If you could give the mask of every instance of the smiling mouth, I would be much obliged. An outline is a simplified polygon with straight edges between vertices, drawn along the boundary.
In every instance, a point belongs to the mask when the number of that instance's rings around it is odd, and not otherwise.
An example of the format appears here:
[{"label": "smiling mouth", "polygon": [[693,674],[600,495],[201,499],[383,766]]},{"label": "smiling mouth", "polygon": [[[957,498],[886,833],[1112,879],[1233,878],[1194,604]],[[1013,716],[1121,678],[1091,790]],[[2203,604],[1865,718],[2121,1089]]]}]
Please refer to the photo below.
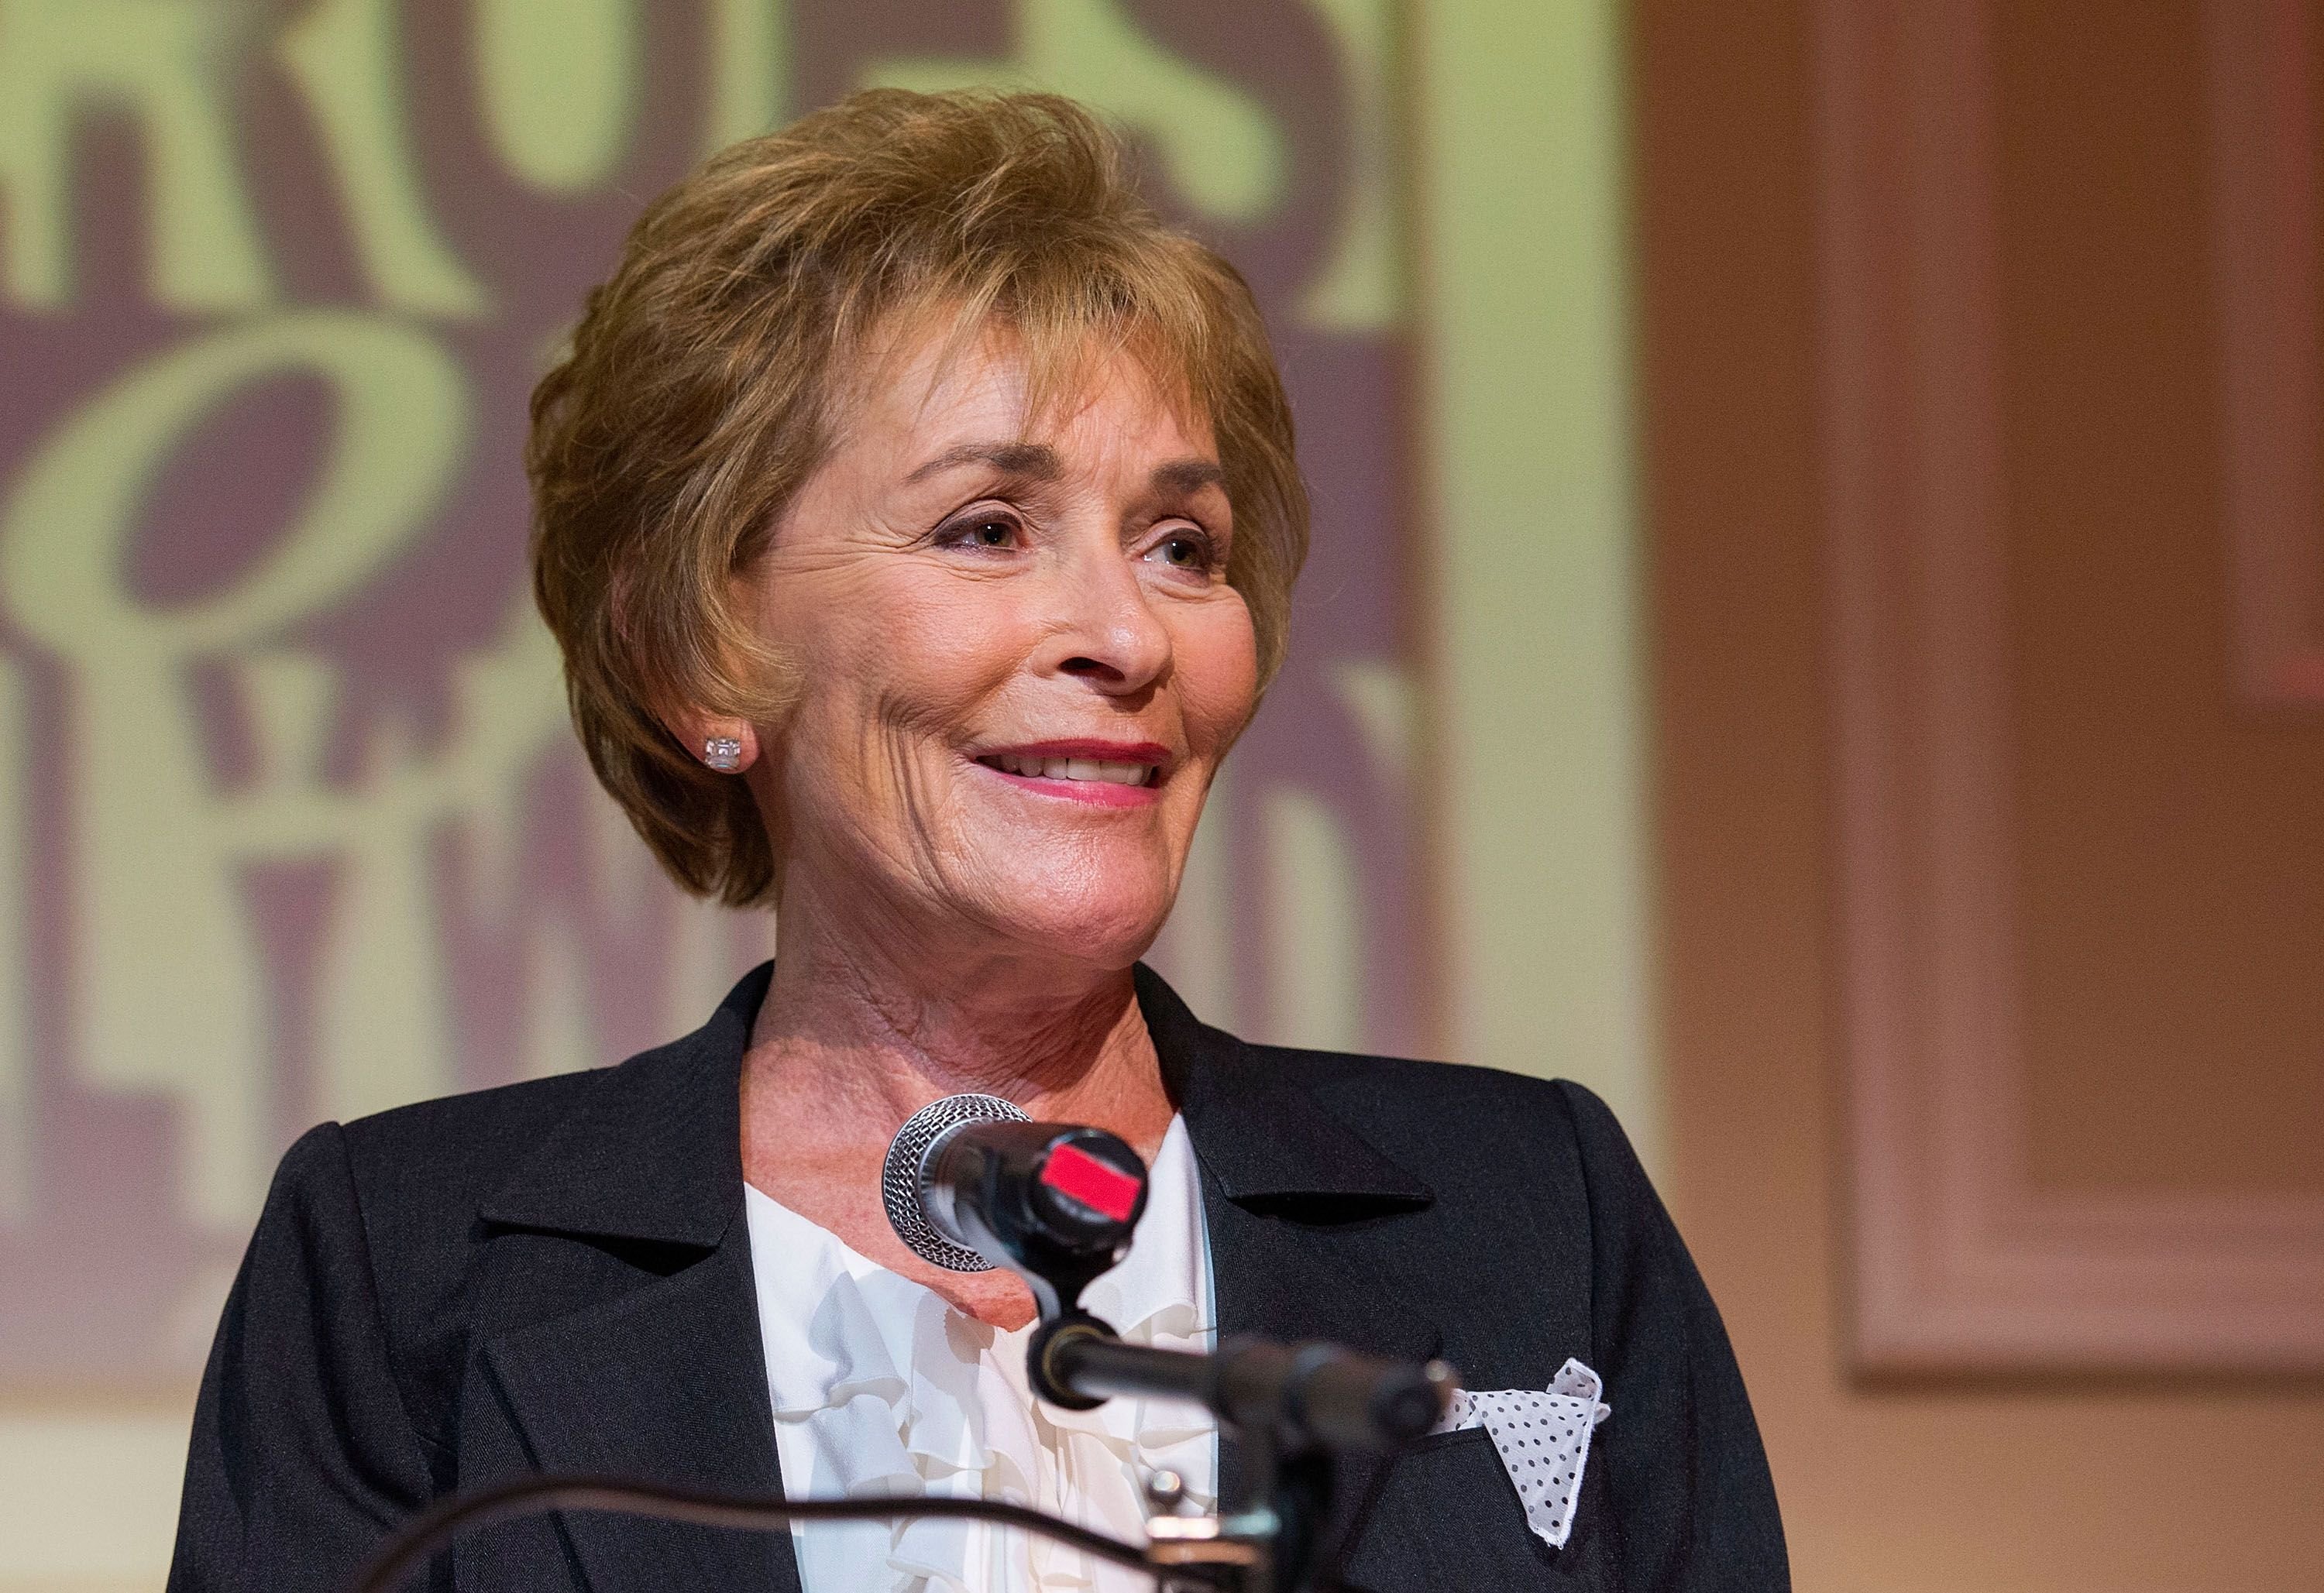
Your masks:
[{"label": "smiling mouth", "polygon": [[1019,777],[1139,787],[1155,785],[1159,770],[1149,764],[1073,758],[1001,753],[976,758],[975,761],[1000,771]]}]

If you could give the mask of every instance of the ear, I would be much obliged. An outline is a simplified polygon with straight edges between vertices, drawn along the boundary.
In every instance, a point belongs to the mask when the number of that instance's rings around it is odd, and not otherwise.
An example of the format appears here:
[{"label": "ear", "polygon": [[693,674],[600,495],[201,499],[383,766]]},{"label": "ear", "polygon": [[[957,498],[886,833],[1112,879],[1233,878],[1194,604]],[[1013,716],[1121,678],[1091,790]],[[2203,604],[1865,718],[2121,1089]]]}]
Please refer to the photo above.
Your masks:
[{"label": "ear", "polygon": [[739,774],[749,769],[759,758],[760,748],[754,728],[745,720],[689,712],[673,717],[669,727],[688,751],[706,767],[719,774]]}]

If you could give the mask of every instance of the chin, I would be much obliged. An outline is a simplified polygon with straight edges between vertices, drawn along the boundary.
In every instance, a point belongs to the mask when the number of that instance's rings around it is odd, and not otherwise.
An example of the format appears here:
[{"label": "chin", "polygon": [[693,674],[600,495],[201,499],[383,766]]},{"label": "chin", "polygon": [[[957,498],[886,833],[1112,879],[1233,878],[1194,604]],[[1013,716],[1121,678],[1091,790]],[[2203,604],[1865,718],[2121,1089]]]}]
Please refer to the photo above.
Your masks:
[{"label": "chin", "polygon": [[1067,897],[1033,906],[1020,899],[1010,904],[1001,919],[1010,940],[1074,961],[1105,968],[1127,967],[1142,956],[1159,933],[1169,906],[1166,895],[1141,889],[1111,892],[1094,898]]},{"label": "chin", "polygon": [[1126,967],[1141,956],[1158,935],[1174,902],[1178,870],[1170,843],[1151,833],[1130,835],[1023,834],[1007,835],[1005,843],[977,846],[973,867],[953,876],[955,886],[966,886],[981,910],[974,914],[1010,943],[1087,964]]}]

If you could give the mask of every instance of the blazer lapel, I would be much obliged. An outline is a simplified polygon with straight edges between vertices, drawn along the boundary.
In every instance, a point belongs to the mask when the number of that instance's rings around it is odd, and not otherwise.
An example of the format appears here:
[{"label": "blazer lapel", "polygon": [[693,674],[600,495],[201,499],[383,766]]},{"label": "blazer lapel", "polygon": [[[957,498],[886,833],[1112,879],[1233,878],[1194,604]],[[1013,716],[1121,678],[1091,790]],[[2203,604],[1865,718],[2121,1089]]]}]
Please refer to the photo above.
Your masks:
[{"label": "blazer lapel", "polygon": [[1201,1167],[1222,1333],[1247,1332],[1293,1340],[1324,1337],[1380,1355],[1426,1358],[1441,1343],[1438,1330],[1416,1304],[1421,1294],[1408,1287],[1417,1261],[1399,1220],[1429,1209],[1435,1198],[1427,1185],[1329,1115],[1305,1091],[1280,1078],[1251,1045],[1198,1022],[1159,979],[1141,965],[1137,973],[1140,1005]]},{"label": "blazer lapel", "polygon": [[[1141,966],[1138,986],[1142,1010],[1200,1163],[1221,1335],[1252,1334],[1284,1341],[1326,1340],[1385,1358],[1425,1360],[1439,1353],[1443,1334],[1417,1303],[1427,1297],[1426,1257],[1416,1252],[1402,1222],[1434,1203],[1428,1186],[1323,1111],[1305,1091],[1278,1077],[1252,1048],[1232,1036],[1198,1023],[1164,982]],[[1355,1456],[1340,1462],[1331,1541],[1352,1541],[1387,1467],[1379,1457]],[[1221,1497],[1232,1501],[1246,1485],[1240,1445],[1225,1434],[1221,1446]]]},{"label": "blazer lapel", "polygon": [[[746,1232],[739,1221],[731,1240],[705,1258],[608,1305],[502,1337],[485,1349],[489,1370],[536,1464],[543,1470],[611,1474],[726,1491],[770,1496],[782,1492],[766,1378],[754,1316]],[[563,1517],[562,1527],[595,1593],[656,1593],[673,1586],[798,1591],[788,1533],[742,1533],[668,1524],[626,1515],[580,1513]]]},{"label": "blazer lapel", "polygon": [[[765,991],[765,969],[740,984],[707,1026],[692,1036],[608,1072],[586,1107],[567,1120],[482,1213],[501,1230],[493,1316],[508,1324],[483,1344],[483,1367],[531,1464],[543,1470],[608,1473],[742,1493],[778,1495],[782,1489],[758,1320],[740,1166],[739,1072],[752,1017]],[[564,1539],[594,1593],[661,1593],[674,1586],[799,1592],[789,1533],[718,1531],[603,1512],[559,1516]],[[580,1296],[576,1310],[542,1310],[561,1296]]]},{"label": "blazer lapel", "polygon": [[[1139,969],[1139,1002],[1202,1167],[1221,1334],[1253,1333],[1282,1340],[1327,1340],[1387,1358],[1425,1360],[1443,1351],[1445,1337],[1422,1304],[1443,1292],[1427,1230],[1437,1198],[1428,1185],[1342,1123],[1257,1048],[1199,1023],[1159,979]],[[1434,1590],[1571,1585],[1526,1525],[1521,1502],[1483,1432],[1433,1437],[1399,1457],[1348,1456],[1339,1463],[1333,1511],[1319,1552],[1331,1587]],[[1222,1496],[1233,1501],[1246,1482],[1237,1444],[1222,1439]]]}]

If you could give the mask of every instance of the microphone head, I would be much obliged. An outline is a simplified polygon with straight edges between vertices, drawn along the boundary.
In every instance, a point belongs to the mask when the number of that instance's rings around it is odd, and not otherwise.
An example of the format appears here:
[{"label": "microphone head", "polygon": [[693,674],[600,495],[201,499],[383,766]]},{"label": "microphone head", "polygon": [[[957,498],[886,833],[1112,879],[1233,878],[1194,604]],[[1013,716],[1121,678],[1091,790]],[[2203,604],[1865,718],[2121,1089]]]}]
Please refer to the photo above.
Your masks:
[{"label": "microphone head", "polygon": [[930,1146],[946,1131],[965,1123],[979,1121],[1028,1121],[1027,1114],[1007,1100],[989,1094],[964,1093],[941,1098],[913,1115],[897,1132],[885,1156],[881,1179],[882,1202],[892,1228],[907,1248],[923,1259],[947,1270],[968,1273],[993,1270],[993,1264],[979,1252],[945,1238],[928,1223],[922,1203],[922,1166]]}]

